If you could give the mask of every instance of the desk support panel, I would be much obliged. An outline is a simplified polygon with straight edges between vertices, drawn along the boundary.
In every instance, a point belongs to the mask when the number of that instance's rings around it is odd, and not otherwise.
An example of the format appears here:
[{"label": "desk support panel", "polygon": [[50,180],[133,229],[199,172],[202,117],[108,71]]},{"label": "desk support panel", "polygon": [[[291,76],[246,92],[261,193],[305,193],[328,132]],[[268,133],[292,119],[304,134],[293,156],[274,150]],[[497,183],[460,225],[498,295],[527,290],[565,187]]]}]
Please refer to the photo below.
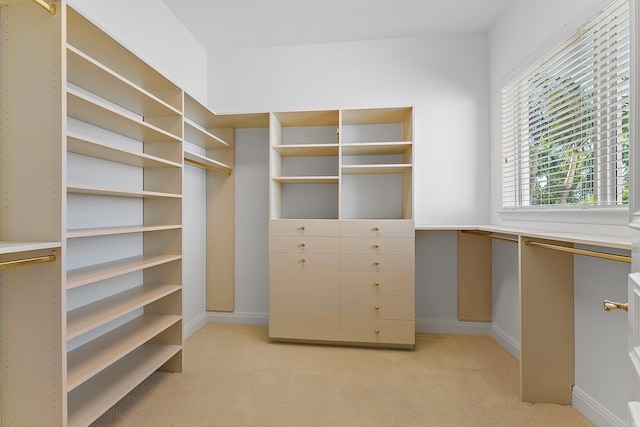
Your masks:
[{"label": "desk support panel", "polygon": [[[575,339],[574,330],[574,281],[573,254],[526,245],[523,238],[519,244],[520,258],[520,281],[521,339],[520,370],[521,400],[536,403],[571,404],[574,378]],[[563,246],[573,246],[565,242],[540,240],[540,242]]]},{"label": "desk support panel", "polygon": [[492,240],[485,236],[457,231],[458,268],[458,321],[492,322]]}]

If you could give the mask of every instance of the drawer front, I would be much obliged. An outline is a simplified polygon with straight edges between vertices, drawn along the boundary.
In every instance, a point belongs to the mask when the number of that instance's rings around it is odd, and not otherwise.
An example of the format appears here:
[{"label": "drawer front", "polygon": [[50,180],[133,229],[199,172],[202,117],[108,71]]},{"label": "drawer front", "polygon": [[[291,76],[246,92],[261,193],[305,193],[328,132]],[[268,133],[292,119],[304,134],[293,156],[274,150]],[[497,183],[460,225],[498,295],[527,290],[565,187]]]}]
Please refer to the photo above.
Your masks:
[{"label": "drawer front", "polygon": [[346,237],[415,237],[415,228],[413,220],[342,220],[340,223],[340,235]]},{"label": "drawer front", "polygon": [[364,343],[387,344],[394,344],[415,345],[415,324],[413,321],[397,320],[362,319],[351,318],[341,318],[340,336],[342,341]]},{"label": "drawer front", "polygon": [[277,220],[270,220],[269,225],[269,234],[273,236],[331,236],[339,236],[339,225],[338,220],[325,220],[303,219],[297,220],[279,219]]},{"label": "drawer front", "polygon": [[372,255],[395,254],[404,254],[413,255],[415,252],[415,238],[366,238],[342,237],[340,240],[340,252],[346,254],[368,254]]},{"label": "drawer front", "polygon": [[382,255],[376,256],[368,255],[340,254],[340,267],[342,271],[382,272],[389,272],[393,271],[414,273],[415,256],[411,255]]},{"label": "drawer front", "polygon": [[292,339],[325,340],[335,341],[339,339],[339,284],[338,255],[324,254],[315,254],[302,258],[299,254],[281,253],[270,253],[269,258],[269,333],[271,338]]},{"label": "drawer front", "polygon": [[392,296],[346,295],[342,295],[340,301],[340,314],[342,318],[362,318],[377,319],[406,320],[415,321],[415,297]]},{"label": "drawer front", "polygon": [[409,296],[413,297],[415,294],[415,280],[414,273],[400,272],[369,272],[347,271],[341,271],[340,276],[340,284],[341,294],[374,295],[388,295]]},{"label": "drawer front", "polygon": [[313,236],[309,237],[277,236],[269,236],[269,251],[272,252],[297,253],[303,254],[308,253],[330,253],[337,254],[339,251],[339,237],[317,237]]}]

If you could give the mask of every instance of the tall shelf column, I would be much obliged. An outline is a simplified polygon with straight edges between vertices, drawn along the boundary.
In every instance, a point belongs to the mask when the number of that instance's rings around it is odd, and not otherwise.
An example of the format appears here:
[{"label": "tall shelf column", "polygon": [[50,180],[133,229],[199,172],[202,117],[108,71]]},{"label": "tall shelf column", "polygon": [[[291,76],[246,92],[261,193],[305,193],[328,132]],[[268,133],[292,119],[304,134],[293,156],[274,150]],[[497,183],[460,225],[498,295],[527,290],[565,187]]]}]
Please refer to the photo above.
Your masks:
[{"label": "tall shelf column", "polygon": [[[65,86],[63,53],[65,41],[64,14],[51,14],[29,1],[6,0],[0,3],[0,16],[2,68],[1,75],[2,95],[0,103],[0,193],[0,261],[47,256],[56,251],[56,261],[44,264],[28,265],[0,271],[0,319],[1,425],[32,425],[63,426],[66,420],[65,365],[63,271],[64,249],[61,245],[65,223],[64,166],[65,100],[62,95]],[[58,2],[64,8],[65,0]]]}]

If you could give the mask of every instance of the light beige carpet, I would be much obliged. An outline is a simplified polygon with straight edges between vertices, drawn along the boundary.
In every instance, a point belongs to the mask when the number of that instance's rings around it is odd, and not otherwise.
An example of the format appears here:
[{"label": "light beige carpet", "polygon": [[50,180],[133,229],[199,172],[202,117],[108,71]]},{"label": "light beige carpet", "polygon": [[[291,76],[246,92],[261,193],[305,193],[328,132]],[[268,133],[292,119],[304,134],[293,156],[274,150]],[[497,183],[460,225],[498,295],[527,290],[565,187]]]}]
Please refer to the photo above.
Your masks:
[{"label": "light beige carpet", "polygon": [[185,426],[192,427],[275,426],[279,427],[334,426],[392,427],[429,426],[592,426],[585,418],[571,406],[523,403],[519,399],[518,362],[491,338],[484,336],[418,334],[415,351],[269,343],[267,327],[209,324],[190,337],[185,344],[185,368],[182,374],[155,373],[94,423],[94,427],[113,426]]}]

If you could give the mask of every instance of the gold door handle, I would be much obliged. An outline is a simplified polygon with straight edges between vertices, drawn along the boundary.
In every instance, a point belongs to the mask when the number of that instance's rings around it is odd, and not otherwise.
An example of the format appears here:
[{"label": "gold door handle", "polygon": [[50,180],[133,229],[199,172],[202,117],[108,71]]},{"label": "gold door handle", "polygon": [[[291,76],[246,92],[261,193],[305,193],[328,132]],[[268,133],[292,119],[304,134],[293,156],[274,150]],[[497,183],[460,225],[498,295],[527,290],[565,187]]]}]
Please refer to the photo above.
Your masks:
[{"label": "gold door handle", "polygon": [[628,307],[629,305],[628,303],[624,303],[614,302],[608,300],[604,300],[603,302],[603,306],[605,311],[620,310],[628,311]]}]

